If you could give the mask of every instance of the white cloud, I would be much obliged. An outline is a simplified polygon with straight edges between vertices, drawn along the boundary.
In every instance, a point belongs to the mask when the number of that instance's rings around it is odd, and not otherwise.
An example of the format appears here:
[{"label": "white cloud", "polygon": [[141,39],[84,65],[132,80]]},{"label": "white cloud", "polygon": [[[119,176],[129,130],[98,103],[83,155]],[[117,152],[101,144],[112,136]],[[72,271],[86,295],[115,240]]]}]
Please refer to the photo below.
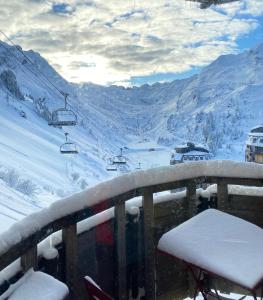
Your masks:
[{"label": "white cloud", "polygon": [[[157,72],[183,72],[189,70],[193,66],[204,66],[220,55],[235,52],[237,47],[236,39],[253,31],[258,25],[255,17],[263,14],[263,0],[245,0],[214,9],[200,10],[197,3],[190,4],[182,0],[153,0],[149,1],[133,0],[48,0],[44,1],[36,0],[13,0],[8,2],[0,0],[0,23],[0,28],[9,30],[5,32],[26,49],[33,49],[40,52],[51,64],[56,65],[63,76],[70,80],[79,82],[88,81],[104,84],[115,82],[128,82],[131,76],[147,76]],[[64,3],[66,13],[54,13],[51,7]]]}]

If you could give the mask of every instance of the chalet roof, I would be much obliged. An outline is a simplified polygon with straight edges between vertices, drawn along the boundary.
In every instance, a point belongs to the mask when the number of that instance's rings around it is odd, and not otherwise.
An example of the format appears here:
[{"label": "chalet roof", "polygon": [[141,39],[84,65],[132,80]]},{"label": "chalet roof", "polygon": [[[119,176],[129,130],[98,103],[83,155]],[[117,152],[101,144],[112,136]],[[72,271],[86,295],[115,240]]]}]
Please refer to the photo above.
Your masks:
[{"label": "chalet roof", "polygon": [[189,142],[188,141],[186,145],[183,145],[175,147],[176,154],[177,153],[187,153],[195,151],[198,152],[205,152],[206,154],[209,153],[209,150],[204,147],[205,146],[200,145],[196,145],[193,143]]},{"label": "chalet roof", "polygon": [[263,125],[259,125],[255,126],[255,127],[251,129],[251,133],[263,133]]}]

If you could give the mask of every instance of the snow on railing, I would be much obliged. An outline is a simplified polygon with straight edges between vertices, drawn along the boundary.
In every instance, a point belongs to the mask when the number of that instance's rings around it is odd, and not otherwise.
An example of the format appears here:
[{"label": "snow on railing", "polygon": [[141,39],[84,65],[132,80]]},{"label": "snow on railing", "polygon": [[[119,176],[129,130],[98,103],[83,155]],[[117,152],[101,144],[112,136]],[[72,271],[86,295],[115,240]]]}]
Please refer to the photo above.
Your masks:
[{"label": "snow on railing", "polygon": [[[154,273],[152,269],[154,265],[153,252],[154,247],[152,234],[153,214],[153,193],[179,187],[187,187],[187,196],[189,203],[193,203],[196,196],[196,184],[195,179],[206,179],[207,182],[218,183],[218,198],[222,199],[227,196],[227,184],[246,184],[246,180],[253,180],[247,185],[252,185],[263,186],[263,166],[258,164],[227,161],[210,161],[200,162],[201,161],[157,168],[148,170],[143,170],[128,174],[123,175],[101,183],[82,192],[56,202],[39,212],[33,213],[22,220],[16,223],[8,230],[0,235],[0,268],[3,268],[21,256],[24,263],[36,256],[36,248],[38,243],[54,232],[62,229],[65,239],[63,239],[66,249],[70,255],[68,254],[69,264],[73,264],[71,256],[76,255],[76,250],[72,241],[76,240],[77,228],[76,223],[81,221],[95,214],[92,209],[95,205],[107,201],[108,203],[108,208],[115,207],[115,214],[117,226],[117,241],[120,242],[117,246],[118,257],[120,258],[119,264],[125,265],[125,247],[121,241],[125,241],[125,201],[137,196],[143,195],[145,246],[148,250],[146,257],[146,272],[148,275],[146,282],[146,292],[148,299],[155,299],[153,279]],[[117,277],[121,278],[119,299],[125,299],[126,295],[125,282],[123,282],[124,275]],[[232,181],[223,182],[226,179],[238,179],[234,182]],[[194,213],[194,208],[190,208],[190,215]],[[72,281],[67,283],[74,289]],[[120,267],[119,272],[124,271]]]}]

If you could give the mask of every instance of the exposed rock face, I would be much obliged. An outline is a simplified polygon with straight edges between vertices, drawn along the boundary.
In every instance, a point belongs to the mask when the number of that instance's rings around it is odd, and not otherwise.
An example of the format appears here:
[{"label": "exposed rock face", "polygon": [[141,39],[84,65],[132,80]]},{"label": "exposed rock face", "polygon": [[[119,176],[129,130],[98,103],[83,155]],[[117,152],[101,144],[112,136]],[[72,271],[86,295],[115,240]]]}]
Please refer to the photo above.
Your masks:
[{"label": "exposed rock face", "polygon": [[2,82],[6,89],[11,93],[17,98],[21,100],[24,100],[24,97],[20,90],[18,85],[17,82],[15,74],[9,69],[5,70],[0,74],[1,83]]}]

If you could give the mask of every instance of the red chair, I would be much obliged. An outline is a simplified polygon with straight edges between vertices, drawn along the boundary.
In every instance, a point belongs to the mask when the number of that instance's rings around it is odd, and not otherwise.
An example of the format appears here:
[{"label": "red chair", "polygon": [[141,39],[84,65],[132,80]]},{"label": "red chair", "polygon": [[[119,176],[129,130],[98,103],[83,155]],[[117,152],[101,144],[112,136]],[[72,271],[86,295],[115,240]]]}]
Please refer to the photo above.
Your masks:
[{"label": "red chair", "polygon": [[103,291],[100,288],[90,277],[87,276],[84,278],[85,282],[86,289],[88,293],[88,299],[93,300],[114,300],[113,298]]}]

